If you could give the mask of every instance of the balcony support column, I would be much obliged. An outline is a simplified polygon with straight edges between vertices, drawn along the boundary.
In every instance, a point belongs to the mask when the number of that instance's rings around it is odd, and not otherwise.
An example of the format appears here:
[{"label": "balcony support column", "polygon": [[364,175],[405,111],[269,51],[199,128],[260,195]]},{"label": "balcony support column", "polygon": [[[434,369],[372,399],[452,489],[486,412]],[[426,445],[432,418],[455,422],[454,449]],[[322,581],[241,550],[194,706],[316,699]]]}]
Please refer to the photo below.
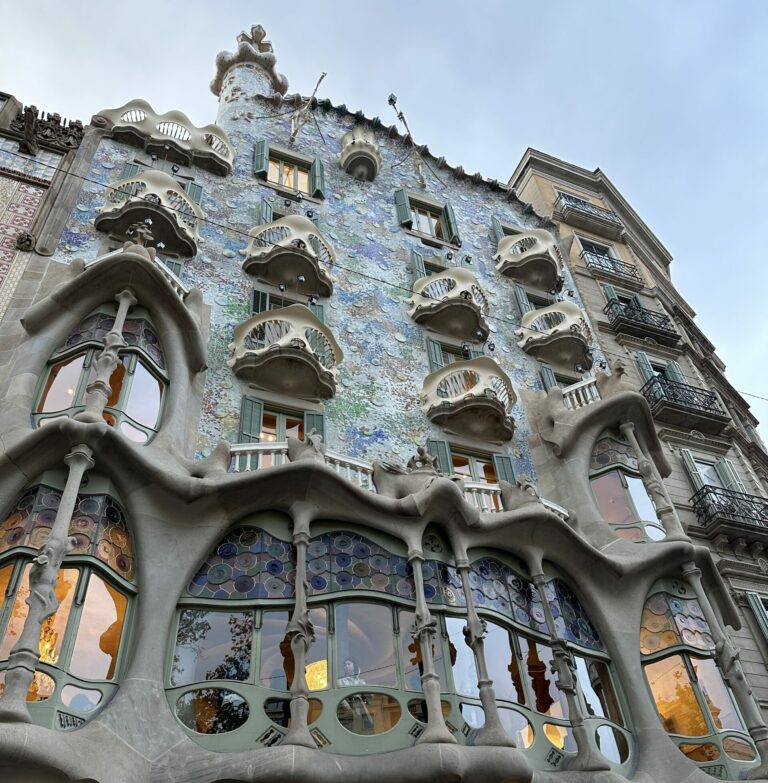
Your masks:
[{"label": "balcony support column", "polygon": [[734,646],[730,638],[725,632],[701,582],[701,571],[694,562],[687,562],[681,568],[682,574],[693,588],[705,618],[710,627],[715,643],[715,654],[717,663],[724,678],[733,692],[749,733],[756,745],[760,758],[760,765],[748,773],[747,779],[768,779],[768,730],[759,706],[744,672],[740,659],[740,650]]},{"label": "balcony support column", "polygon": [[474,655],[478,680],[479,694],[485,716],[485,723],[476,736],[475,745],[516,747],[515,742],[505,731],[501,722],[497,706],[493,682],[489,675],[484,650],[484,639],[487,633],[487,624],[477,613],[473,598],[469,577],[470,564],[466,558],[457,559],[457,569],[461,577],[466,602],[467,622],[463,629],[466,644],[470,647]]},{"label": "balcony support column", "polygon": [[425,600],[422,565],[424,557],[420,550],[409,550],[408,561],[412,568],[416,595],[415,621],[411,630],[412,639],[420,646],[423,669],[421,680],[427,708],[427,724],[425,729],[416,741],[416,744],[433,743],[456,744],[456,739],[447,728],[442,712],[440,679],[435,669],[433,657],[434,638],[437,634],[436,621],[432,616]]},{"label": "balcony support column", "polygon": [[671,500],[653,460],[641,446],[636,436],[634,422],[626,421],[620,424],[620,430],[638,457],[638,467],[644,487],[653,501],[655,507],[660,520],[667,534],[666,540],[689,540],[685,529]]},{"label": "balcony support column", "polygon": [[131,290],[125,289],[116,295],[115,299],[118,303],[118,310],[112,327],[105,337],[103,348],[95,359],[93,365],[95,376],[94,380],[86,386],[85,410],[75,416],[77,420],[91,423],[103,421],[103,413],[112,393],[109,381],[112,374],[119,364],[119,351],[125,348],[127,344],[123,336],[123,330],[128,311],[138,301]]},{"label": "balcony support column", "polygon": [[584,721],[584,716],[577,695],[576,663],[564,639],[559,636],[551,610],[546,592],[547,578],[541,570],[540,561],[535,569],[531,569],[532,579],[538,591],[552,642],[553,658],[552,673],[556,675],[556,687],[566,695],[569,718],[577,748],[577,756],[567,763],[567,769],[577,771],[597,771],[610,769],[610,763],[594,748],[592,739]]},{"label": "balcony support column", "polygon": [[69,529],[81,483],[85,472],[93,467],[92,449],[81,443],[63,458],[68,468],[67,479],[49,536],[32,561],[29,578],[28,614],[18,640],[10,652],[3,694],[0,698],[0,722],[31,723],[31,717],[27,706],[26,697],[40,659],[40,637],[44,622],[56,612],[60,604],[55,592],[62,562],[69,549]]},{"label": "balcony support column", "polygon": [[296,745],[315,749],[317,746],[308,729],[309,695],[305,671],[307,654],[315,639],[313,626],[310,620],[307,602],[308,583],[306,576],[306,556],[309,539],[308,521],[300,514],[294,521],[293,543],[296,554],[295,597],[294,608],[286,630],[294,660],[294,672],[290,690],[291,694],[290,710],[291,726],[282,744]]}]

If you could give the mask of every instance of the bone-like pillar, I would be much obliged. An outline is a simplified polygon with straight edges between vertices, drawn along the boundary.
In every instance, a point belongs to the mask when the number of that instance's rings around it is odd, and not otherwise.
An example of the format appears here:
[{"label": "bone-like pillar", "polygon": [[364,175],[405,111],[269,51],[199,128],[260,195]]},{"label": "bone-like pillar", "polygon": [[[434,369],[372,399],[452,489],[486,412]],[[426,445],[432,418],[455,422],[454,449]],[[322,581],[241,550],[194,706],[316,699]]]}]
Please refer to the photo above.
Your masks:
[{"label": "bone-like pillar", "polygon": [[556,687],[565,694],[568,706],[569,718],[577,748],[577,756],[568,762],[567,768],[571,770],[584,771],[609,770],[610,766],[608,762],[594,747],[584,722],[584,717],[577,695],[577,685],[575,660],[566,643],[558,634],[545,589],[547,580],[544,574],[540,572],[531,576],[538,590],[552,642],[553,658],[552,672],[557,676]]},{"label": "bone-like pillar", "polygon": [[86,388],[85,409],[74,418],[86,422],[97,422],[102,420],[102,415],[111,394],[109,380],[119,362],[119,351],[127,346],[122,332],[129,309],[137,303],[137,299],[130,290],[126,289],[116,295],[115,299],[118,303],[118,309],[112,329],[106,335],[103,347],[94,361],[95,378]]},{"label": "bone-like pillar", "polygon": [[416,596],[415,622],[411,630],[412,637],[420,647],[423,669],[421,680],[427,706],[427,726],[416,742],[421,743],[456,743],[456,739],[447,728],[442,712],[441,701],[441,689],[439,676],[435,670],[432,649],[437,630],[436,621],[432,616],[425,600],[422,564],[424,558],[421,550],[409,550],[408,561],[412,567]]},{"label": "bone-like pillar", "polygon": [[689,540],[681,521],[652,459],[641,447],[635,433],[634,422],[625,422],[620,425],[620,430],[638,456],[638,466],[644,486],[652,499],[661,522],[667,534],[666,540]]},{"label": "bone-like pillar", "polygon": [[493,682],[489,675],[484,649],[484,641],[487,631],[487,624],[478,616],[474,602],[469,577],[470,564],[467,559],[457,560],[457,569],[461,577],[466,601],[467,615],[467,623],[463,630],[466,643],[472,650],[475,660],[478,682],[479,693],[485,716],[484,726],[478,731],[475,740],[476,745],[516,747],[512,738],[506,733],[501,722],[497,706]]},{"label": "bone-like pillar", "polygon": [[289,639],[294,661],[294,672],[291,688],[291,700],[290,704],[291,726],[282,744],[298,745],[315,749],[317,746],[308,729],[309,692],[307,684],[305,670],[307,654],[314,639],[314,629],[309,617],[307,602],[308,583],[306,577],[306,556],[309,539],[309,532],[297,519],[294,528],[293,542],[296,555],[295,599],[293,612],[288,624],[286,633]]},{"label": "bone-like pillar", "polygon": [[754,696],[740,661],[740,650],[735,647],[725,632],[701,582],[701,571],[693,561],[683,564],[681,570],[688,583],[692,586],[715,641],[715,652],[718,665],[725,679],[731,687],[749,732],[757,747],[761,762],[759,766],[749,772],[748,779],[768,779],[768,727],[763,719],[760,708]]},{"label": "bone-like pillar", "polygon": [[29,609],[20,637],[10,652],[5,681],[5,690],[0,700],[0,722],[32,722],[25,699],[40,658],[39,642],[42,626],[45,620],[56,612],[60,603],[54,594],[61,564],[69,549],[69,528],[84,473],[93,467],[92,450],[85,445],[79,444],[63,459],[69,470],[66,482],[54,522],[47,540],[40,549],[32,564],[29,579],[30,592],[26,602]]}]

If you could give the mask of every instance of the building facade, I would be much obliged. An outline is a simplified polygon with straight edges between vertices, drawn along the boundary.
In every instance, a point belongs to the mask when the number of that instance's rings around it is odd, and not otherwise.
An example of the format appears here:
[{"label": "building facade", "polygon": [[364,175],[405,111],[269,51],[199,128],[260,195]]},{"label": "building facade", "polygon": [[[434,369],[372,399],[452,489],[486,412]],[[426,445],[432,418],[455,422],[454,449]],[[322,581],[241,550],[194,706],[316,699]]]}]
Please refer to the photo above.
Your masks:
[{"label": "building facade", "polygon": [[767,777],[768,558],[762,553],[768,509],[768,458],[748,409],[670,278],[670,255],[607,178],[529,149],[506,185],[471,174],[413,143],[391,95],[399,125],[290,93],[263,28],[254,27],[218,58],[211,88],[220,100],[216,123],[199,129],[179,110],[161,114],[140,98],[94,115],[89,124],[67,123],[0,93],[0,775],[5,780],[214,783],[265,780],[689,781]]}]

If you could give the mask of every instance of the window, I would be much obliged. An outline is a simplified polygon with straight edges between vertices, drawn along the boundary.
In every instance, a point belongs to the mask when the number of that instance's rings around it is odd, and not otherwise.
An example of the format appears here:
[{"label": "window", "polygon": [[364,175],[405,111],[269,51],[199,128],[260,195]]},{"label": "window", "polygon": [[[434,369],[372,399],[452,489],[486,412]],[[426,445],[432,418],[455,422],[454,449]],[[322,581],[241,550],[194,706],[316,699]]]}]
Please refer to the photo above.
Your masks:
[{"label": "window", "polygon": [[501,454],[484,454],[477,452],[467,452],[453,446],[448,441],[433,439],[429,439],[427,445],[429,453],[437,459],[437,467],[440,472],[446,475],[460,475],[471,481],[486,484],[496,485],[499,480],[504,480],[514,485],[516,481],[514,467],[511,457]]},{"label": "window", "polygon": [[431,256],[425,260],[423,254],[415,250],[411,250],[411,259],[415,274],[415,280],[443,272],[452,267],[460,266],[471,267],[471,256],[466,256],[454,259],[454,254],[449,252],[447,255],[452,257],[451,258]]},{"label": "window", "polygon": [[404,188],[395,192],[395,202],[398,221],[405,227],[419,234],[423,239],[444,242],[457,246],[461,245],[457,224],[452,206],[448,202],[442,206],[421,200],[416,196],[411,196]]},{"label": "window", "polygon": [[519,282],[513,282],[513,288],[516,302],[521,316],[527,313],[540,308],[547,307],[556,302],[560,301],[554,291],[548,295],[544,295],[539,293],[533,293],[524,288]]},{"label": "window", "polygon": [[266,139],[255,144],[253,170],[255,175],[269,184],[284,190],[313,197],[323,198],[325,189],[324,167],[320,158],[308,159],[297,156],[289,151],[271,148]]},{"label": "window", "polygon": [[298,292],[292,291],[287,295],[283,292],[271,292],[264,290],[254,289],[252,303],[252,314],[276,310],[295,304],[304,304],[321,322],[325,323],[325,314],[324,305],[317,302],[315,297],[310,297],[306,300],[300,296]]},{"label": "window", "polygon": [[[671,361],[663,362],[650,359],[646,353],[640,350],[636,354],[637,365],[644,383],[654,378],[659,378],[663,381],[668,381],[678,384],[688,385],[686,378],[680,365],[675,361]],[[657,385],[658,393],[663,393],[666,384]],[[675,396],[676,392],[671,395]]]},{"label": "window", "polygon": [[593,256],[600,258],[610,259],[614,258],[613,252],[611,247],[597,242],[579,237],[579,241],[584,252]]},{"label": "window", "polygon": [[520,226],[503,223],[497,216],[492,216],[491,221],[491,231],[493,239],[497,243],[507,236],[514,236],[525,232],[524,228]]},{"label": "window", "polygon": [[551,388],[558,387],[565,388],[577,383],[582,379],[579,376],[566,374],[558,371],[554,371],[549,365],[541,363],[540,368],[540,376],[544,390],[548,392]]},{"label": "window", "polygon": [[453,363],[465,361],[483,356],[485,352],[480,348],[474,347],[468,344],[464,344],[461,346],[450,345],[428,338],[427,343],[428,358],[431,372]]},{"label": "window", "polygon": [[[165,363],[158,336],[146,314],[138,308],[134,308],[124,324],[123,335],[128,345],[120,354],[120,360],[109,380],[111,393],[103,414],[104,419],[110,426],[117,427],[127,437],[139,443],[147,442],[157,431],[163,398],[168,381],[165,370]],[[87,386],[97,377],[94,362],[101,351],[106,335],[112,327],[116,310],[111,306],[106,306],[84,320],[62,346],[58,348],[50,362],[40,390],[34,416],[37,425],[41,426],[53,419],[74,415],[84,409]]]}]

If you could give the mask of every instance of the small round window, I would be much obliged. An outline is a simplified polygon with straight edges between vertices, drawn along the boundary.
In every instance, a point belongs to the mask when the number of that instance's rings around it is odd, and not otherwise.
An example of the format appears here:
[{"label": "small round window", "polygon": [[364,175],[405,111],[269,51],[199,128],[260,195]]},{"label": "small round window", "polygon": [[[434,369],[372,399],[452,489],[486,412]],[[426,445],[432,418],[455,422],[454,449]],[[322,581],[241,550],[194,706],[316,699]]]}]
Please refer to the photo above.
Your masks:
[{"label": "small round window", "polygon": [[178,700],[176,706],[176,714],[181,723],[193,731],[203,734],[219,734],[233,731],[241,727],[249,717],[248,703],[239,695],[229,690],[214,688],[205,688],[185,693]]}]

